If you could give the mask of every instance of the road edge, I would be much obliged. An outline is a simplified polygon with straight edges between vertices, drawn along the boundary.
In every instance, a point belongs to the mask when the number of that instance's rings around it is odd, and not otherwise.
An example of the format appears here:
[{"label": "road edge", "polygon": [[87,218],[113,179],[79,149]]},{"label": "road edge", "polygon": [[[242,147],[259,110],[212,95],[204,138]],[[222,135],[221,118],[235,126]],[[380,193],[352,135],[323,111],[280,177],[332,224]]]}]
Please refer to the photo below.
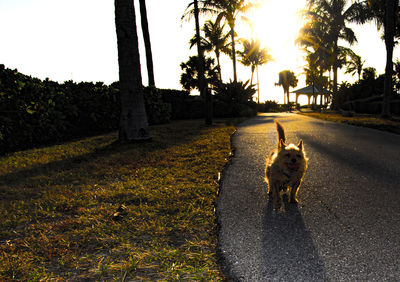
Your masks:
[{"label": "road edge", "polygon": [[239,281],[239,279],[235,278],[224,254],[222,250],[222,247],[220,243],[221,229],[221,223],[219,210],[218,205],[219,200],[220,196],[220,192],[222,191],[222,186],[224,182],[226,170],[230,167],[235,156],[236,149],[233,143],[233,139],[238,133],[237,127],[230,137],[230,141],[231,153],[227,162],[226,162],[218,180],[218,185],[217,196],[214,203],[214,209],[215,217],[217,232],[217,248],[216,246],[217,261],[221,269],[223,274],[225,275],[226,281]]}]

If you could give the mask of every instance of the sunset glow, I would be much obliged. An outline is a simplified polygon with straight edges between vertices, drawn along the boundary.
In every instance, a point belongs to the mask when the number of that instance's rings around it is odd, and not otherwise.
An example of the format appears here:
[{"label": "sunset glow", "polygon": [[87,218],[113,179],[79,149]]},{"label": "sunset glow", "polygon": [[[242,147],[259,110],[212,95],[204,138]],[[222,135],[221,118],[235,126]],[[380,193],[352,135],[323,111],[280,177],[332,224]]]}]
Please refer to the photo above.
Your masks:
[{"label": "sunset glow", "polygon": [[[0,62],[9,68],[16,68],[23,73],[43,79],[48,78],[61,82],[72,79],[76,81],[104,81],[107,85],[118,80],[118,67],[114,7],[113,1],[101,0],[75,0],[63,1],[45,0],[27,0],[15,1],[0,1],[0,25],[8,27],[0,30],[2,41],[0,48]],[[303,60],[304,54],[295,43],[298,31],[304,25],[298,11],[304,10],[306,0],[258,0],[262,4],[257,10],[244,14],[253,21],[253,31],[239,14],[236,26],[237,39],[244,38],[249,40],[259,38],[263,46],[269,49],[274,60],[259,68],[260,90],[260,100],[275,100],[283,102],[283,89],[274,85],[278,80],[278,72],[288,69],[294,72],[299,80],[298,87],[305,87],[303,71],[304,64]],[[182,89],[179,82],[181,71],[180,65],[196,52],[196,48],[190,49],[188,43],[194,34],[194,20],[182,23],[181,18],[189,2],[180,0],[162,1],[146,1],[151,35],[155,77],[157,86],[161,88],[174,89]],[[360,26],[351,25],[360,43],[351,48],[366,61],[365,67],[375,67],[378,73],[383,73],[385,66],[385,46],[374,23]],[[221,54],[221,63],[223,82],[229,82],[232,78],[232,61],[228,55]],[[138,22],[143,84],[147,84],[144,46],[140,32],[140,20]],[[251,78],[251,69],[237,62],[238,80],[245,81]],[[355,80],[340,73],[338,82]],[[211,17],[202,15],[200,19],[202,25]],[[394,50],[394,59],[399,57],[399,46]],[[237,48],[242,48],[238,42]]]},{"label": "sunset glow", "polygon": [[264,4],[258,9],[254,13],[251,19],[254,23],[254,35],[261,40],[264,45],[271,49],[275,58],[279,60],[279,64],[284,64],[284,61],[290,62],[291,55],[286,51],[291,51],[291,53],[298,50],[294,42],[297,36],[298,32],[302,25],[302,18],[300,12],[304,7],[304,1],[290,1],[289,6],[287,1],[264,1]]},{"label": "sunset glow", "polygon": [[283,100],[283,90],[279,87],[275,87],[274,84],[278,79],[278,73],[283,70],[288,69],[295,72],[299,80],[299,85],[304,83],[304,76],[302,75],[304,63],[304,54],[295,43],[299,30],[303,25],[303,21],[301,13],[305,6],[305,1],[277,1],[265,0],[258,9],[245,15],[251,22],[250,26],[243,18],[239,23],[237,27],[237,32],[239,37],[254,38],[260,39],[262,46],[269,49],[274,59],[274,61],[268,63],[260,68],[260,84],[261,101],[266,100]]}]

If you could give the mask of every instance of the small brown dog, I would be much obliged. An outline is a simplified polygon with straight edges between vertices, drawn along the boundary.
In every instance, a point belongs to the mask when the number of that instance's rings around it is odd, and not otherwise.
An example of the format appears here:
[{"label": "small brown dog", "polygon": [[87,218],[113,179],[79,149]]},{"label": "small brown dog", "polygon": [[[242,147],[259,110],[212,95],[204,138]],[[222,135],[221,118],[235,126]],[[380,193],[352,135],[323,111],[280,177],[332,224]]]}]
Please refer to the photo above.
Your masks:
[{"label": "small brown dog", "polygon": [[268,185],[268,193],[272,193],[274,209],[280,208],[283,212],[284,208],[283,199],[283,194],[287,194],[288,196],[289,203],[297,203],[297,199],[296,196],[299,188],[303,180],[307,167],[307,160],[302,141],[301,139],[297,146],[293,144],[286,145],[285,131],[281,123],[275,121],[278,133],[278,148],[272,152],[266,160],[265,178]]}]

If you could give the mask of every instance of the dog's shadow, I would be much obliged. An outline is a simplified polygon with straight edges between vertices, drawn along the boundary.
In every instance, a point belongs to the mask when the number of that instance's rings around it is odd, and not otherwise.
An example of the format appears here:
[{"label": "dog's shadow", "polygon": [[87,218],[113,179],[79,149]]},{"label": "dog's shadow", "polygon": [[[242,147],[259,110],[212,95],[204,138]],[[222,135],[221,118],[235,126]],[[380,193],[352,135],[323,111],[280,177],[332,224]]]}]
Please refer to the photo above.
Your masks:
[{"label": "dog's shadow", "polygon": [[285,207],[284,211],[274,210],[271,197],[269,197],[268,203],[264,211],[262,234],[262,260],[265,268],[263,276],[271,280],[298,281],[325,281],[327,280],[323,263],[319,256],[318,251],[309,232],[306,227],[301,213],[298,208],[298,204],[291,204],[284,198]]}]

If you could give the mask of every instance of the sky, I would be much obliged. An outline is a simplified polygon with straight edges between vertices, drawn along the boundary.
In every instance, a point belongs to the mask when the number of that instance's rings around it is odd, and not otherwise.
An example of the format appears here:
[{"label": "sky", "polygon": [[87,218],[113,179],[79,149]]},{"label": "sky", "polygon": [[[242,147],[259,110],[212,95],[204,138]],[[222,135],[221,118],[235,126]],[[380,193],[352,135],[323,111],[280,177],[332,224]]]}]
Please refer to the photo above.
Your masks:
[{"label": "sky", "polygon": [[[69,80],[79,81],[103,81],[106,85],[118,80],[118,59],[113,0],[0,0],[0,64],[28,75],[42,79],[48,78],[55,81],[62,82]],[[273,100],[283,103],[283,89],[274,85],[278,80],[278,72],[287,69],[295,72],[299,80],[297,88],[305,86],[304,63],[304,54],[294,42],[303,23],[299,13],[305,6],[305,0],[263,0],[260,8],[246,15],[255,23],[253,31],[242,19],[238,21],[236,30],[239,38],[259,37],[264,47],[269,48],[274,60],[259,68],[260,90],[260,101]],[[196,53],[195,47],[190,51],[188,42],[194,34],[194,20],[181,22],[181,17],[191,0],[146,0],[153,57],[156,86],[160,88],[181,89],[180,80],[181,71],[180,64]],[[384,72],[386,57],[385,46],[375,25],[371,23],[363,26],[351,25],[358,39],[358,44],[353,45],[352,49],[365,60],[364,67],[375,67],[379,75]],[[143,84],[147,86],[147,74],[144,47],[141,37],[139,6],[138,0],[134,0],[137,12]],[[223,79],[227,83],[232,77],[232,61],[224,54],[221,59]],[[238,63],[238,80],[245,81],[251,78],[250,67],[245,67]],[[353,81],[357,78],[339,73],[339,81]],[[398,47],[394,52],[394,58],[398,58],[400,54]],[[201,17],[201,26],[207,18]],[[299,102],[306,103],[306,96]]]}]

